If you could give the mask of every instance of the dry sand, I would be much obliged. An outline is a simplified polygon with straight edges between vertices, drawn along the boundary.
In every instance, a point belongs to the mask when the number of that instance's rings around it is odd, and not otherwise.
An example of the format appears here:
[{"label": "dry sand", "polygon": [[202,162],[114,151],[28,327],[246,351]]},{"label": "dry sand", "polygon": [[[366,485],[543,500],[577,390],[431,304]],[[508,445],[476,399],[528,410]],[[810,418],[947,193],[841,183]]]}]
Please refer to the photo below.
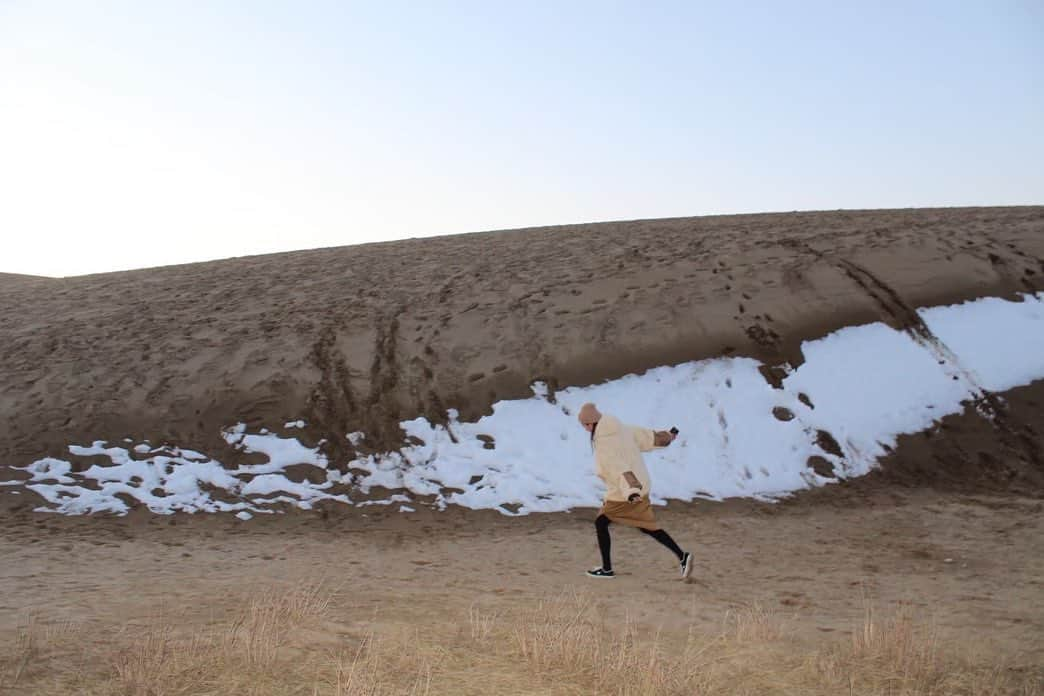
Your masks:
[{"label": "dry sand", "polygon": [[[15,637],[30,615],[43,626],[73,625],[87,644],[133,640],[143,626],[169,621],[187,632],[203,630],[218,618],[245,609],[252,595],[271,587],[293,587],[320,581],[334,603],[308,634],[289,645],[315,655],[335,648],[352,654],[369,636],[411,631],[426,637],[445,635],[448,626],[465,625],[471,609],[503,615],[575,592],[583,592],[614,626],[630,619],[665,645],[684,644],[690,632],[714,634],[728,612],[758,606],[782,621],[794,646],[846,645],[859,632],[868,603],[884,616],[903,604],[938,626],[941,650],[1029,679],[1044,679],[1044,510],[1041,498],[878,489],[773,505],[742,501],[671,506],[660,514],[663,525],[698,556],[694,583],[680,583],[673,557],[634,530],[615,530],[614,545],[618,577],[611,581],[585,579],[583,569],[598,564],[591,511],[509,520],[495,513],[445,512],[305,515],[258,519],[246,526],[227,516],[179,516],[173,520],[138,514],[125,518],[81,520],[39,515],[6,524],[0,550],[4,563],[0,573],[0,668],[13,663]],[[69,650],[34,659],[11,693],[74,693],[64,689],[44,690],[55,673],[70,673],[83,658]],[[492,670],[518,669],[504,693],[587,693],[566,688],[552,675],[526,674],[524,663]],[[432,694],[465,692],[452,675],[435,681]],[[465,693],[480,693],[481,676]],[[308,682],[296,693],[313,694]]]},{"label": "dry sand", "polygon": [[[304,417],[312,439],[364,428],[391,445],[402,439],[393,422],[454,406],[473,416],[497,399],[525,395],[532,380],[581,385],[652,366],[729,353],[751,355],[772,363],[800,361],[799,342],[850,323],[881,320],[905,327],[912,307],[1044,289],[1044,207],[781,214],[630,222],[472,235],[276,255],[59,280],[0,277],[0,412],[3,418],[0,461],[15,465],[62,452],[67,443],[130,436],[220,451],[219,429],[241,419],[258,426]],[[163,612],[200,627],[263,585],[325,579],[339,599],[324,641],[357,641],[375,626],[437,627],[466,615],[470,606],[502,610],[583,587],[616,619],[627,608],[643,626],[674,636],[719,622],[725,609],[757,603],[790,617],[796,635],[809,641],[846,635],[861,621],[864,595],[882,609],[902,601],[934,615],[946,640],[977,650],[977,660],[1044,676],[1044,382],[1010,392],[995,423],[971,412],[949,417],[928,432],[903,438],[881,470],[863,479],[800,494],[778,506],[749,502],[672,504],[660,514],[664,526],[698,556],[696,583],[677,582],[671,557],[632,529],[614,531],[618,579],[589,584],[581,571],[597,563],[591,510],[518,519],[457,509],[408,515],[336,505],[242,523],[228,516],[153,516],[139,510],[124,518],[67,518],[32,512],[27,496],[0,495],[0,646],[13,639],[28,612],[46,622],[73,621],[98,636]]]}]

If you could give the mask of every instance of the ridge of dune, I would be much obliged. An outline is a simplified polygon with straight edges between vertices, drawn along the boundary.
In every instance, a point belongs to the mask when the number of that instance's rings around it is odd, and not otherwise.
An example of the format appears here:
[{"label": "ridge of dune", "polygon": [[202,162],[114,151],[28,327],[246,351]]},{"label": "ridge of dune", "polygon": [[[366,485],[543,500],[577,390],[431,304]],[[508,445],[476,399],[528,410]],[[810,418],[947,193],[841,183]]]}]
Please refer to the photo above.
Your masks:
[{"label": "ridge of dune", "polygon": [[345,434],[365,430],[371,446],[390,449],[402,443],[401,420],[422,416],[438,423],[452,407],[471,420],[500,400],[526,396],[535,380],[551,388],[590,384],[655,367],[722,355],[751,356],[767,364],[801,364],[800,343],[845,326],[880,321],[897,328],[916,329],[916,307],[1044,290],[1044,207],[764,214],[604,223],[471,234],[297,252],[53,280],[49,283],[5,283],[0,312],[0,411],[3,415],[2,462],[20,467],[39,457],[61,454],[69,443],[105,439],[168,440],[221,453],[221,429],[240,421],[255,428],[304,417],[313,442],[325,437],[332,458],[355,454]]},{"label": "ridge of dune", "polygon": [[0,289],[5,289],[12,284],[24,282],[43,281],[53,281],[58,279],[52,277],[27,274],[0,272]]}]

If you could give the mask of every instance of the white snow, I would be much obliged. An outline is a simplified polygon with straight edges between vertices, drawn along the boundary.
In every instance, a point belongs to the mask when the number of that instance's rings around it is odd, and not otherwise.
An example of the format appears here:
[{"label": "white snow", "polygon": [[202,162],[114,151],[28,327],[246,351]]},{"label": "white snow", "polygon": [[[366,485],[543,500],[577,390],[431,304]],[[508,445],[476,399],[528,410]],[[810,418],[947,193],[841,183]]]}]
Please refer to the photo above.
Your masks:
[{"label": "white snow", "polygon": [[268,457],[269,463],[254,465],[242,465],[235,472],[241,474],[265,474],[281,472],[288,464],[307,464],[324,469],[327,469],[327,460],[318,450],[305,447],[295,438],[282,438],[270,433],[254,434],[247,434],[243,423],[223,432],[224,439],[231,445],[247,453],[259,453]]},{"label": "white snow", "polygon": [[[269,458],[267,463],[229,469],[196,451],[171,447],[106,447],[104,442],[95,442],[91,447],[69,446],[70,454],[77,456],[106,456],[112,464],[101,466],[95,464],[72,477],[70,462],[53,458],[39,460],[24,468],[32,477],[24,486],[40,494],[52,506],[40,509],[69,514],[105,512],[124,514],[130,510],[127,499],[133,499],[155,513],[245,511],[259,512],[274,504],[287,503],[308,509],[318,500],[329,499],[349,503],[347,495],[332,495],[324,491],[334,484],[328,480],[318,484],[292,482],[282,473],[290,466],[301,464],[327,469],[326,458],[316,450],[307,448],[296,440],[269,435],[249,435],[241,424],[222,433],[229,443],[245,452],[260,453]],[[274,492],[291,494],[270,497]]]},{"label": "white snow", "polygon": [[[71,461],[45,457],[24,468],[31,480],[3,483],[33,489],[49,503],[44,509],[69,514],[99,512],[126,513],[130,498],[158,513],[232,511],[242,520],[284,504],[310,509],[320,499],[359,505],[399,505],[399,512],[414,512],[415,496],[431,496],[435,509],[451,504],[512,514],[559,511],[599,505],[602,488],[593,472],[590,439],[574,418],[580,405],[589,400],[628,423],[659,429],[677,426],[682,433],[672,446],[647,454],[654,502],[747,496],[769,499],[830,481],[809,469],[809,456],[819,456],[831,463],[838,478],[865,475],[900,434],[920,431],[988,391],[1000,392],[1044,377],[1044,292],[1017,302],[988,298],[953,306],[923,309],[918,312],[938,341],[894,330],[880,323],[846,328],[802,345],[805,362],[788,374],[776,390],[759,373],[760,362],[747,358],[721,358],[664,367],[596,385],[563,389],[550,401],[545,384],[535,384],[533,398],[496,402],[491,415],[465,423],[451,409],[448,426],[434,425],[422,418],[403,422],[404,432],[424,443],[334,466],[316,449],[263,430],[252,434],[240,423],[222,432],[229,445],[263,457],[266,462],[229,468],[200,452],[146,443],[117,448],[102,442],[68,448],[72,457],[103,455],[112,463],[76,472]],[[293,481],[285,474],[295,464],[322,470],[319,483]],[[827,431],[842,449],[840,457],[820,449],[816,431]],[[355,446],[366,434],[358,430],[345,436]],[[779,420],[772,410],[788,410],[791,420]],[[303,427],[304,421],[289,421],[283,428]],[[343,474],[338,469],[361,471],[359,476]]]},{"label": "white snow", "polygon": [[920,310],[919,314],[935,335],[959,357],[966,369],[970,370],[981,386],[991,391],[999,392],[1029,383],[1044,376],[1044,310],[1044,292],[1034,297],[1028,297],[1025,302],[1011,302],[996,298],[987,298],[954,307],[938,307]]},{"label": "white snow", "polygon": [[368,500],[356,504],[359,506],[380,505],[389,505],[399,503],[411,502],[412,499],[408,496],[400,494],[396,494],[386,499]]}]

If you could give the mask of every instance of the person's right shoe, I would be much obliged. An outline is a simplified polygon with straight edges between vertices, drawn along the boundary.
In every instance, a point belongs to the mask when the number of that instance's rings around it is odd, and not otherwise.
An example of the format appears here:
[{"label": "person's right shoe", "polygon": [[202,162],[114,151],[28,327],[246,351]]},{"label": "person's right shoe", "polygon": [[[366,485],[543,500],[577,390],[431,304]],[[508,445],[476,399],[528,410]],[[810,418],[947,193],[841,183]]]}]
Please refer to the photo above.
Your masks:
[{"label": "person's right shoe", "polygon": [[595,569],[589,570],[585,573],[590,577],[599,578],[614,578],[615,574],[613,570],[606,570],[600,567]]},{"label": "person's right shoe", "polygon": [[684,552],[680,563],[681,575],[682,579],[688,579],[691,575],[693,568],[693,560],[691,552]]}]

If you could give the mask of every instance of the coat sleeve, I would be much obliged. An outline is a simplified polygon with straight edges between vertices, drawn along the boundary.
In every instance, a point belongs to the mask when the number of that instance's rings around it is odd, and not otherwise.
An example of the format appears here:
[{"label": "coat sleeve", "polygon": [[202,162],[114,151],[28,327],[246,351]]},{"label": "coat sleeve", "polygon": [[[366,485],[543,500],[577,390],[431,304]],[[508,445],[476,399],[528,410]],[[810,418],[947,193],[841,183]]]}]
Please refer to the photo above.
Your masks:
[{"label": "coat sleeve", "polygon": [[640,451],[649,451],[655,448],[655,431],[648,429],[635,427],[632,430],[635,441]]},{"label": "coat sleeve", "polygon": [[[643,490],[642,485],[631,471],[621,473],[619,480],[619,488],[628,499],[632,495],[636,494],[640,496],[648,495],[648,491]],[[637,486],[631,484],[637,482]]]}]

